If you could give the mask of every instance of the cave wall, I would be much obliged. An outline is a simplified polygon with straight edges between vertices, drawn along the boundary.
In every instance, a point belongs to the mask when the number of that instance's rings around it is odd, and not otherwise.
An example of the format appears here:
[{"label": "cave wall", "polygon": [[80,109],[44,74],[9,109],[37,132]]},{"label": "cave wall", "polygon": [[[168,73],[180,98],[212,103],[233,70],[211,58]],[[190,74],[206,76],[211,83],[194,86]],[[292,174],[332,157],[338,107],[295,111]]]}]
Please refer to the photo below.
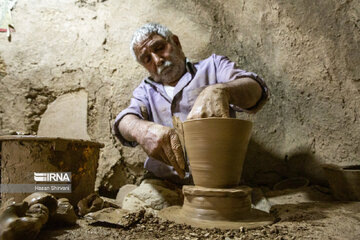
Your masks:
[{"label": "cave wall", "polygon": [[40,119],[49,104],[64,93],[86,90],[88,94],[88,131],[91,138],[105,144],[100,156],[97,186],[105,191],[116,192],[119,187],[127,183],[138,183],[143,175],[142,164],[146,156],[139,147],[133,149],[121,146],[111,133],[111,126],[117,114],[128,105],[132,91],[147,73],[134,60],[129,51],[129,42],[133,31],[147,22],[154,21],[168,26],[180,39],[186,56],[193,61],[198,61],[214,53],[227,56],[234,61],[243,69],[256,72],[266,80],[271,92],[271,98],[262,110],[253,117],[254,123],[253,135],[250,143],[243,176],[246,182],[271,185],[285,177],[292,176],[305,176],[317,183],[326,183],[320,164],[331,163],[340,165],[359,164],[360,120],[360,55],[359,51],[360,27],[360,2],[353,0],[311,0],[288,1],[284,0],[252,1],[241,0],[215,1],[191,0],[179,1],[151,0],[75,0],[19,0],[12,13],[16,30],[13,34],[11,43],[7,41],[5,33],[0,35],[0,127],[2,135],[11,132],[36,133]]}]

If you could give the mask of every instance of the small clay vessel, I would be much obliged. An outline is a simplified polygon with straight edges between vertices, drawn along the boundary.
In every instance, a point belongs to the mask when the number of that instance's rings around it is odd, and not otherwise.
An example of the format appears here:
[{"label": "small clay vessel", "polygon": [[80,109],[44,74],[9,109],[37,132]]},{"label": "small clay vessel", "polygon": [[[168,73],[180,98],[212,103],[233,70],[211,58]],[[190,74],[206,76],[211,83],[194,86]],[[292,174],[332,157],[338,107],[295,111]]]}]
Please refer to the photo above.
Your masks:
[{"label": "small clay vessel", "polygon": [[281,190],[292,189],[296,189],[308,186],[309,182],[310,181],[306,178],[302,177],[296,177],[292,178],[289,178],[281,181],[275,184],[273,188],[275,190]]},{"label": "small clay vessel", "polygon": [[183,123],[185,146],[191,169],[195,185],[198,186],[213,188],[230,188],[239,185],[243,165],[252,128],[252,122],[244,120],[229,118],[204,118],[202,119],[190,120]]},{"label": "small clay vessel", "polygon": [[336,199],[344,201],[360,201],[360,165],[343,166],[339,166],[332,164],[324,164],[323,167],[326,176],[332,191]]}]

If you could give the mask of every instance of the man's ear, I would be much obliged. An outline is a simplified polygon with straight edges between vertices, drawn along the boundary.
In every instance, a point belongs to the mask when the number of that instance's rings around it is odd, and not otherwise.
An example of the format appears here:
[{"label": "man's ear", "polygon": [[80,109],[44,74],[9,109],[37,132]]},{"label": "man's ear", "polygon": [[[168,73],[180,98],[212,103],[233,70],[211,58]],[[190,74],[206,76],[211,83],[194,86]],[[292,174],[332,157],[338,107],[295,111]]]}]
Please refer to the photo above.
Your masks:
[{"label": "man's ear", "polygon": [[172,35],[172,39],[175,44],[181,49],[182,49],[182,48],[181,44],[177,35]]}]

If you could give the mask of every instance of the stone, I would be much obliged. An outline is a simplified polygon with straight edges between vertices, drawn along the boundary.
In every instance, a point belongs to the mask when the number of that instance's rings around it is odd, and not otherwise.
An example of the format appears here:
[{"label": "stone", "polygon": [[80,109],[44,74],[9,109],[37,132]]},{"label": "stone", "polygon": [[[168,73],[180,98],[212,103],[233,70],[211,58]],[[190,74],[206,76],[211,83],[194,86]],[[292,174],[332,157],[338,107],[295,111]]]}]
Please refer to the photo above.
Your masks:
[{"label": "stone", "polygon": [[252,191],[251,195],[252,205],[253,208],[256,209],[269,213],[271,208],[271,205],[267,199],[264,195],[263,191],[259,188],[253,188]]},{"label": "stone", "polygon": [[37,135],[41,136],[52,137],[58,137],[78,139],[91,140],[87,132],[87,103],[88,95],[86,91],[82,90],[81,91],[65,94],[57,98],[55,101],[48,105],[47,109],[43,115],[40,122],[38,131]]},{"label": "stone", "polygon": [[114,208],[121,208],[121,204],[115,199],[110,198],[102,196],[99,197],[104,201],[104,205],[103,208],[113,207]]},{"label": "stone", "polygon": [[133,211],[144,209],[155,214],[160,210],[167,207],[174,205],[181,205],[183,200],[181,189],[172,184],[165,181],[159,180],[144,180],[139,186],[127,194],[124,199],[122,208]]},{"label": "stone", "polygon": [[85,198],[79,201],[77,205],[78,207],[78,214],[81,216],[83,216],[87,214],[88,213],[97,211],[102,209],[104,205],[104,201],[102,198],[101,199],[97,193],[92,193]]},{"label": "stone", "polygon": [[138,187],[137,185],[133,184],[127,184],[125,185],[120,188],[118,194],[117,192],[116,200],[120,205],[122,208],[124,198],[128,195],[128,193],[132,191],[133,190]]},{"label": "stone", "polygon": [[68,199],[64,198],[60,198],[59,200],[58,198],[58,205],[55,213],[53,217],[52,215],[51,221],[53,224],[60,225],[73,225],[76,223],[77,217],[75,213],[74,207],[71,204]]}]

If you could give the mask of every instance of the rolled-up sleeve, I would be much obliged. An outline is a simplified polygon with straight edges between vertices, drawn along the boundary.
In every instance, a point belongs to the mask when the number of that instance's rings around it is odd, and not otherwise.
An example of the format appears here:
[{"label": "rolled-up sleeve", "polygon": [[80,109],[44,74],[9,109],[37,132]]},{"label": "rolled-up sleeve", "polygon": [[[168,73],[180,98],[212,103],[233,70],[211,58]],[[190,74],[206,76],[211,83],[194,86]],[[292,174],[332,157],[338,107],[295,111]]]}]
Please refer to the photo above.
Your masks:
[{"label": "rolled-up sleeve", "polygon": [[133,92],[133,97],[131,98],[130,105],[125,109],[118,114],[115,120],[113,127],[113,132],[115,136],[119,139],[121,143],[125,146],[135,147],[138,143],[136,142],[127,141],[122,135],[119,130],[119,124],[123,117],[128,114],[132,114],[137,116],[141,119],[146,120],[148,120],[148,116],[150,116],[149,109],[149,103],[147,98],[146,91],[144,84],[144,82],[142,82]]},{"label": "rolled-up sleeve", "polygon": [[217,70],[217,78],[219,83],[225,83],[236,79],[243,78],[252,78],[261,86],[262,90],[262,95],[258,102],[253,106],[247,109],[243,109],[233,105],[231,106],[234,110],[239,111],[243,111],[251,113],[254,113],[261,109],[261,107],[265,104],[269,97],[269,90],[266,84],[263,79],[256,74],[252,72],[248,72],[237,68],[235,63],[231,61],[226,57],[217,55],[213,55]]}]

